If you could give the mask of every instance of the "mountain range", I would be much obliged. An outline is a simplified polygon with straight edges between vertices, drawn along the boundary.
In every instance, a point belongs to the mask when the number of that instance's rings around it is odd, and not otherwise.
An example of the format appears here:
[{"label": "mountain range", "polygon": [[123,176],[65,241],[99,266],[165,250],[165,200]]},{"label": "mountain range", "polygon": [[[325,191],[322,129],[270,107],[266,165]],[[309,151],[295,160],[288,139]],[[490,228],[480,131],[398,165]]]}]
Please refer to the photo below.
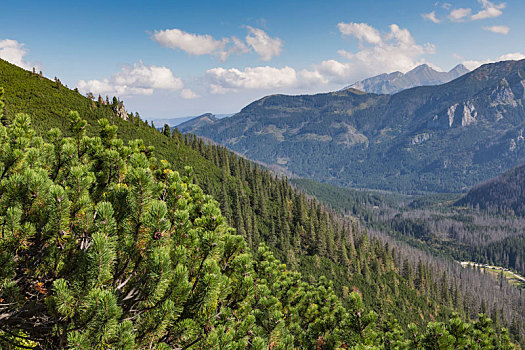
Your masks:
[{"label": "mountain range", "polygon": [[346,89],[351,88],[363,91],[368,93],[383,94],[393,94],[412,87],[443,84],[455,79],[469,72],[469,71],[464,65],[460,64],[456,66],[448,72],[444,72],[438,71],[426,64],[423,64],[418,66],[406,73],[399,72],[385,73],[357,82],[345,88]]},{"label": "mountain range", "polygon": [[249,104],[234,116],[218,120],[198,118],[180,126],[181,132],[190,132],[213,140],[247,157],[298,176],[347,187],[360,187],[412,192],[453,192],[464,191],[472,186],[525,162],[525,139],[523,133],[525,126],[525,60],[487,64],[446,84],[411,88],[392,95],[369,94],[352,88],[330,93],[297,96],[271,95]]},{"label": "mountain range", "polygon": [[194,119],[206,116],[212,116],[215,118],[219,119],[232,116],[234,115],[234,113],[226,114],[219,114],[205,113],[205,114],[197,116],[191,116],[181,117],[162,119],[154,119],[156,118],[151,119],[157,127],[161,127],[166,124],[172,128]]}]

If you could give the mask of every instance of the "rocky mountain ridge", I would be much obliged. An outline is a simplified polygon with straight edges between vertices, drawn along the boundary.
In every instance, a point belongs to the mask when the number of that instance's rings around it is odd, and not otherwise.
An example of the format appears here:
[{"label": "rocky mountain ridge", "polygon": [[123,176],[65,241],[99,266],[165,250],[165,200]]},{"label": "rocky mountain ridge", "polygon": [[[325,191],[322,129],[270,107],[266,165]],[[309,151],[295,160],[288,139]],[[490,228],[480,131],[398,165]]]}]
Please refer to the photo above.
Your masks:
[{"label": "rocky mountain ridge", "polygon": [[525,143],[523,137],[525,126],[525,60],[487,64],[446,84],[412,88],[393,95],[368,94],[352,89],[323,94],[296,96],[274,95],[265,97],[248,105],[233,117],[225,118],[203,127],[188,125],[179,129],[183,132],[191,132],[214,140],[249,158],[271,165],[278,165],[299,176],[349,187],[363,187],[412,192],[431,191],[448,192],[463,191],[479,182],[500,174],[506,170],[525,162]]},{"label": "rocky mountain ridge", "polygon": [[368,93],[385,94],[393,94],[409,88],[420,86],[435,85],[446,83],[459,77],[469,72],[469,71],[464,65],[460,64],[456,66],[448,72],[442,72],[434,69],[426,64],[422,64],[404,74],[398,71],[390,73],[385,73],[359,81],[345,88],[345,89],[352,88],[364,91]]}]

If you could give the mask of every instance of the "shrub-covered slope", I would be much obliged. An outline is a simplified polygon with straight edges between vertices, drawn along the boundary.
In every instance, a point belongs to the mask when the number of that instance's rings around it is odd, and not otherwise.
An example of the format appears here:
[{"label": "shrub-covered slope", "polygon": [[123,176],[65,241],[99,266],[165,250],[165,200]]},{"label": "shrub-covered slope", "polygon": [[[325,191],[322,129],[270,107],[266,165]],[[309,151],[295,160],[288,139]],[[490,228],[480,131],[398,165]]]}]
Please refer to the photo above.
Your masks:
[{"label": "shrub-covered slope", "polygon": [[171,169],[169,162],[156,160],[140,140],[126,144],[116,137],[116,128],[105,119],[99,121],[100,137],[85,137],[85,122],[73,111],[70,115],[72,137],[63,137],[58,129],[49,130],[48,142],[35,136],[28,115],[17,115],[8,128],[0,125],[0,146],[3,150],[0,160],[0,222],[2,234],[0,240],[0,344],[5,347],[62,349],[204,348],[215,349],[315,348],[324,349],[371,346],[426,348],[481,345],[485,348],[513,348],[506,333],[496,334],[490,321],[483,317],[471,325],[454,316],[447,323],[429,323],[421,334],[414,325],[406,332],[391,318],[381,331],[376,327],[376,313],[365,311],[358,293],[348,295],[350,308],[345,309],[325,279],[313,284],[302,282],[300,274],[288,271],[263,246],[253,258],[242,237],[228,228],[217,204],[197,186]]}]

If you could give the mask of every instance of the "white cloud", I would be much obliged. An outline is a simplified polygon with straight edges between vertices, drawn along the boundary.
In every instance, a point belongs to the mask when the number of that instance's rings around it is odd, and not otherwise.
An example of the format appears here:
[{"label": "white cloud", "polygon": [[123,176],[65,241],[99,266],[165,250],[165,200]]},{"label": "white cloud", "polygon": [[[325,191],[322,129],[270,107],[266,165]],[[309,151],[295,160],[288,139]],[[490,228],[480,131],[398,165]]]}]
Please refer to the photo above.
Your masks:
[{"label": "white cloud", "polygon": [[27,70],[31,70],[35,66],[28,62],[24,60],[24,56],[27,54],[27,50],[23,47],[26,45],[15,40],[5,39],[0,41],[0,58]]},{"label": "white cloud", "polygon": [[506,3],[502,3],[497,5],[487,0],[479,0],[479,1],[483,8],[484,9],[475,14],[470,18],[473,20],[477,20],[489,18],[497,17],[502,15],[502,10],[506,7]]},{"label": "white cloud", "polygon": [[262,66],[258,67],[247,67],[242,71],[235,68],[226,69],[221,67],[211,69],[206,72],[206,77],[210,84],[210,90],[212,94],[218,94],[225,93],[229,91],[235,91],[238,89],[274,89],[284,87],[290,87],[296,85],[298,81],[296,70],[290,67],[278,68],[267,66]]},{"label": "white cloud", "polygon": [[470,16],[472,10],[469,8],[461,8],[453,10],[452,10],[449,15],[449,19],[454,22],[464,21],[468,16]]},{"label": "white cloud", "polygon": [[305,69],[301,71],[300,70],[298,80],[299,78],[298,85],[298,86],[305,87],[323,85],[328,83],[329,81],[327,78],[322,75],[319,71],[315,70],[311,71]]},{"label": "white cloud", "polygon": [[[462,62],[468,69],[473,70],[484,64],[502,61],[511,60],[520,60],[525,59],[525,54],[524,54],[518,52],[514,53],[510,53],[502,55],[495,59],[475,60],[466,60]],[[455,55],[453,56],[457,58],[463,59],[461,56]]]},{"label": "white cloud", "polygon": [[191,55],[214,55],[220,58],[221,61],[225,61],[232,53],[244,54],[253,51],[259,55],[262,60],[269,60],[273,57],[281,54],[283,44],[280,38],[271,38],[266,32],[261,29],[246,26],[249,32],[246,38],[246,42],[234,36],[218,40],[207,34],[204,35],[189,33],[179,29],[171,29],[156,31],[151,35],[151,39],[163,46],[174,49],[179,49]]},{"label": "white cloud", "polygon": [[278,89],[289,88],[294,89],[322,85],[349,84],[359,79],[386,72],[399,70],[405,72],[426,61],[422,59],[423,55],[434,53],[434,46],[430,44],[422,45],[417,44],[408,30],[393,24],[389,27],[389,31],[382,33],[368,24],[362,23],[340,23],[338,27],[344,35],[352,35],[360,41],[359,51],[353,53],[343,50],[337,51],[345,59],[341,61],[333,59],[325,60],[310,68],[297,71],[291,67],[277,68],[267,66],[261,67],[249,67],[242,70],[236,69],[214,68],[207,71],[206,76],[211,94],[222,94],[243,89]]},{"label": "white cloud", "polygon": [[342,22],[337,24],[338,28],[343,35],[353,36],[357,38],[357,39],[361,41],[365,41],[371,44],[377,44],[381,42],[381,36],[378,30],[369,25],[365,23],[354,23],[352,22],[348,23],[344,23]]},{"label": "white cloud", "polygon": [[181,79],[174,76],[171,70],[167,67],[151,66],[144,65],[142,61],[131,66],[123,66],[119,72],[113,74],[111,78],[106,78],[102,80],[79,80],[78,87],[82,92],[92,92],[96,94],[124,96],[129,95],[151,95],[156,89],[165,90],[178,90],[183,87],[183,83]]},{"label": "white cloud", "polygon": [[434,23],[438,23],[442,22],[436,17],[436,15],[435,11],[431,11],[433,12],[423,14],[421,15],[424,19],[432,21]]},{"label": "white cloud", "polygon": [[180,96],[184,99],[192,99],[197,98],[200,96],[198,95],[190,89],[182,89]]},{"label": "white cloud", "polygon": [[202,35],[189,33],[178,29],[169,29],[165,30],[155,31],[151,38],[158,43],[163,46],[174,49],[179,49],[193,55],[199,55],[210,54],[222,51],[228,41],[228,39],[215,40],[211,35]]},{"label": "white cloud", "polygon": [[483,8],[476,13],[471,15],[473,9],[469,8],[463,8],[455,9],[451,11],[448,17],[450,21],[455,22],[462,22],[468,20],[473,20],[471,21],[479,20],[501,16],[503,12],[501,11],[506,7],[506,3],[495,4],[488,0],[478,0],[482,7]]},{"label": "white cloud", "polygon": [[332,60],[323,62],[315,68],[325,75],[327,74],[338,78],[334,81],[345,82],[381,73],[399,70],[405,72],[415,67],[417,64],[422,63],[421,56],[427,54],[432,54],[435,50],[434,46],[430,44],[420,45],[415,43],[415,41],[408,30],[401,28],[397,24],[392,24],[389,31],[385,33],[381,33],[374,28],[366,25],[372,29],[371,33],[377,32],[379,37],[367,42],[374,43],[373,45],[362,45],[359,51],[352,53],[345,50],[340,50],[337,52],[349,62],[343,63]]},{"label": "white cloud", "polygon": [[344,59],[340,61],[333,59],[324,60],[308,69],[297,71],[292,67],[277,68],[268,66],[254,67],[249,67],[242,69],[217,67],[206,71],[206,78],[210,92],[214,94],[223,94],[244,89],[267,89],[287,91],[314,86],[324,86],[332,88],[338,85],[346,85],[369,76],[398,70],[405,72],[422,63],[427,63],[421,56],[434,53],[435,49],[431,44],[420,45],[416,43],[409,30],[402,28],[395,24],[390,25],[388,31],[382,32],[365,23],[339,23],[338,27],[342,34],[352,36],[359,40],[359,48],[355,53],[344,50],[337,51]]},{"label": "white cloud", "polygon": [[232,44],[228,50],[229,51],[223,51],[221,54],[221,61],[225,61],[228,56],[234,53],[242,54],[250,52],[250,48],[240,39],[234,36],[233,35],[230,39]]},{"label": "white cloud", "polygon": [[210,89],[210,93],[214,95],[220,95],[225,94],[229,92],[235,92],[238,90],[231,88],[225,88],[218,84],[211,84],[209,85]]},{"label": "white cloud", "polygon": [[260,29],[246,26],[250,33],[246,36],[246,40],[247,44],[253,48],[255,52],[259,55],[261,59],[266,61],[270,60],[273,56],[279,56],[282,50],[283,42],[278,38],[271,38],[267,33]]},{"label": "white cloud", "polygon": [[517,52],[515,53],[511,53],[505,54],[499,57],[498,61],[507,60],[520,60],[525,59],[525,54],[524,54]]},{"label": "white cloud", "polygon": [[500,25],[501,26],[496,26],[484,27],[484,30],[490,31],[494,33],[506,35],[509,33],[510,29],[508,26]]},{"label": "white cloud", "polygon": [[353,64],[346,62],[341,62],[334,60],[326,60],[315,66],[315,72],[316,72],[325,78],[325,80],[331,81],[339,83],[344,83],[347,81],[347,77],[351,76],[352,72]]}]

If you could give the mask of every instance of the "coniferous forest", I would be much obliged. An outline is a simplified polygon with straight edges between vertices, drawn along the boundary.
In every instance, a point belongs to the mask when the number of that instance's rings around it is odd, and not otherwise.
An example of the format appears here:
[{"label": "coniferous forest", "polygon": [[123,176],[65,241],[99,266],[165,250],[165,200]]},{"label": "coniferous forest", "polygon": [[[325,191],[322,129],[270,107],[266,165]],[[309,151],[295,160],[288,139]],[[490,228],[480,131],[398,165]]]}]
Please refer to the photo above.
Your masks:
[{"label": "coniferous forest", "polygon": [[259,349],[295,348],[322,349],[344,348],[413,349],[513,349],[524,343],[524,297],[520,290],[502,280],[497,282],[476,270],[463,269],[459,264],[395,239],[384,230],[369,228],[352,215],[343,215],[292,187],[286,180],[219,146],[206,144],[202,139],[165,128],[161,132],[131,113],[126,120],[117,115],[120,100],[89,99],[55,82],[0,61],[0,85],[5,89],[1,95],[0,217],[1,231],[0,339],[3,348],[82,349],[100,348]]}]

